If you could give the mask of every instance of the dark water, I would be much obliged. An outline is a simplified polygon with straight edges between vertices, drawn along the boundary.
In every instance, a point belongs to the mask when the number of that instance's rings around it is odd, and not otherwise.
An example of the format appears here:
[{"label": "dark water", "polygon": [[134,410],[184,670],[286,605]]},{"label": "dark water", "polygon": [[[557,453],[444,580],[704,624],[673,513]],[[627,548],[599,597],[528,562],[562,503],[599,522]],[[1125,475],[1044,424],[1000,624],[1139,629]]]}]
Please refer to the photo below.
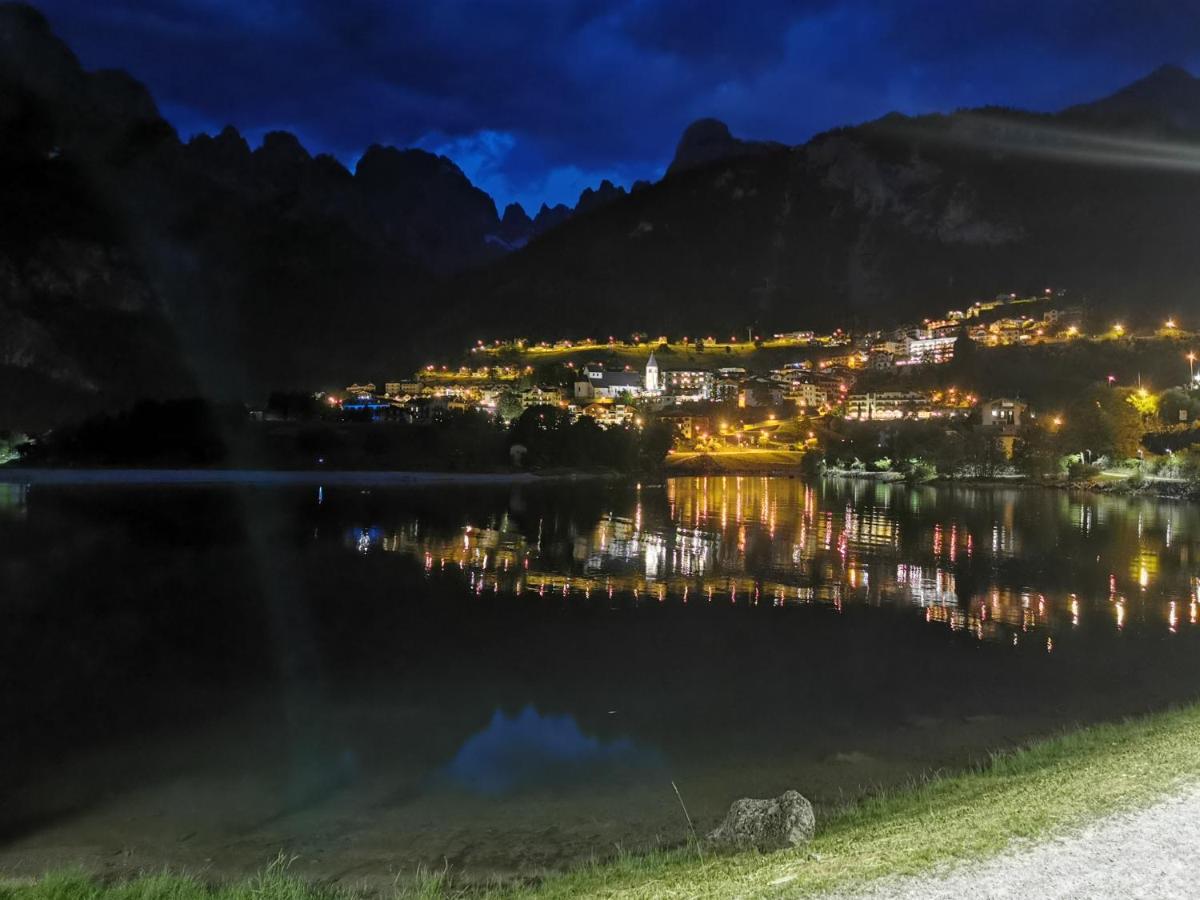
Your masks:
[{"label": "dark water", "polygon": [[0,870],[29,871],[70,861],[104,869],[171,864],[231,873],[257,869],[285,850],[301,870],[344,879],[389,879],[424,864],[478,874],[535,870],[684,838],[674,780],[700,826],[712,824],[734,798],[800,789],[821,807],[937,768],[966,766],[991,751],[1081,722],[1115,719],[1200,695],[1200,652],[1196,577],[1200,572],[1200,506],[1029,489],[917,488],[859,483],[730,477],[674,480],[660,486],[570,485],[501,488],[0,486]]}]

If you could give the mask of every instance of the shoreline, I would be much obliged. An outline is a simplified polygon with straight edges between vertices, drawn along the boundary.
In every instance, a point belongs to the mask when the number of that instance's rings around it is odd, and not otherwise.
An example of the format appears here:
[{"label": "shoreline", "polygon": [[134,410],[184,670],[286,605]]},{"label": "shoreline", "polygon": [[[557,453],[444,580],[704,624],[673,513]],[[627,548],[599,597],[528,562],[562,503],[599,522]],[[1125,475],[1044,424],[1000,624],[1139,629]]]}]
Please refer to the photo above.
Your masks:
[{"label": "shoreline", "polygon": [[388,487],[528,485],[624,479],[637,476],[610,472],[497,472],[491,473],[361,470],[300,470],[164,468],[24,468],[0,467],[0,483],[36,485],[89,486],[95,485],[136,486],[342,486],[366,485]]},{"label": "shoreline", "polygon": [[903,789],[875,794],[820,819],[812,843],[770,854],[700,852],[694,843],[590,865],[525,882],[461,883],[450,868],[420,870],[394,882],[394,888],[371,891],[363,884],[301,878],[287,873],[288,861],[283,853],[259,875],[232,881],[215,880],[201,872],[156,869],[132,876],[92,874],[69,864],[31,879],[0,874],[0,895],[11,900],[122,900],[151,896],[171,896],[179,900],[233,900],[252,894],[265,900],[347,900],[364,897],[478,898],[482,900],[584,897],[628,898],[720,896],[844,896],[845,892],[885,888],[903,876],[928,876],[954,867],[997,859],[1014,848],[1037,846],[1118,813],[1139,811],[1175,794],[1200,772],[1200,703],[1110,723],[1074,728],[995,756],[983,767],[950,774],[936,773]]},{"label": "shoreline", "polygon": [[1060,491],[1077,491],[1123,497],[1186,501],[1200,501],[1200,485],[1184,481],[1150,476],[1132,484],[1131,476],[1113,477],[1105,480],[1097,479],[1074,480],[1069,478],[1051,480],[1034,478],[1026,475],[953,477],[940,475],[927,480],[909,481],[898,473],[843,470],[827,470],[817,477],[824,478],[911,486],[995,488],[1036,488]]},{"label": "shoreline", "polygon": [[961,477],[941,476],[914,482],[895,472],[828,470],[818,475],[802,471],[799,466],[746,467],[720,471],[695,469],[685,466],[668,466],[658,473],[626,473],[610,471],[484,472],[442,472],[438,471],[229,469],[189,468],[70,468],[0,466],[0,484],[55,486],[249,486],[272,487],[305,486],[448,487],[523,486],[566,483],[679,478],[725,477],[827,479],[916,487],[1029,488],[1087,492],[1114,496],[1200,502],[1200,485],[1149,477],[1133,485],[1128,477],[1105,480],[1040,480],[1025,476]]},{"label": "shoreline", "polygon": [[626,473],[610,471],[572,471],[452,472],[413,470],[316,470],[117,467],[112,468],[32,467],[0,466],[0,484],[83,486],[100,485],[127,486],[319,486],[350,486],[359,485],[406,487],[529,485],[591,481],[616,481],[652,478],[757,477],[826,479],[917,486],[946,487],[1041,488],[1055,490],[1083,491],[1120,496],[1194,501],[1200,498],[1200,487],[1181,481],[1147,478],[1139,484],[1130,484],[1128,478],[1105,480],[1040,480],[1025,476],[961,477],[940,476],[920,481],[908,481],[900,473],[841,470],[828,470],[818,475],[804,472],[798,467],[735,468],[724,471],[708,471],[681,466],[669,466],[659,473]]}]

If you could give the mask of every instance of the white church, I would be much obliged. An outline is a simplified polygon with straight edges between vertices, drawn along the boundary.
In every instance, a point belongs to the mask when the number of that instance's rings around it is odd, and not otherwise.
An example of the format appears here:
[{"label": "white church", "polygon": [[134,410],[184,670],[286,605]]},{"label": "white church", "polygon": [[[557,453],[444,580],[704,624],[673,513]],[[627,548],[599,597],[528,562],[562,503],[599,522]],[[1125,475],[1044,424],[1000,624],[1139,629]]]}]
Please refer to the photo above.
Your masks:
[{"label": "white church", "polygon": [[652,351],[644,368],[644,373],[640,374],[634,371],[609,371],[599,364],[587,364],[582,370],[583,378],[575,383],[574,394],[576,400],[617,399],[626,395],[636,398],[647,397],[658,397],[661,393],[660,369]]}]

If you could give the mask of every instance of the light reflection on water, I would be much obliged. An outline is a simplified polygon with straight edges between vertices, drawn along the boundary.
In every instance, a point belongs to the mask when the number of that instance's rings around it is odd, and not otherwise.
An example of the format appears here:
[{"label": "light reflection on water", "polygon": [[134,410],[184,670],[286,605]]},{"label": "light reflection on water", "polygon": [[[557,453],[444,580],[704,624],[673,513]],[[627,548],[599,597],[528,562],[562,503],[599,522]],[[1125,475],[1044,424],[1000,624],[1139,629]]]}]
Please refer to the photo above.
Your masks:
[{"label": "light reflection on water", "polygon": [[281,845],[310,862],[315,878],[371,865],[388,876],[422,866],[534,875],[622,848],[651,848],[684,833],[674,781],[700,829],[716,825],[734,799],[797,789],[828,810],[870,786],[892,787],[1082,723],[1108,721],[1194,700],[1200,679],[1195,575],[1200,574],[1200,505],[1054,491],[756,478],[695,478],[642,487],[596,483],[415,489],[383,485],[265,488],[43,486],[0,493],[0,583],[6,607],[0,654],[7,689],[0,697],[0,830],[16,838],[0,849],[0,867],[73,856],[90,841],[99,860],[127,859],[126,847],[151,848],[127,865],[201,870],[226,860],[222,877],[259,869]]},{"label": "light reflection on water", "polygon": [[640,747],[627,737],[604,740],[583,732],[573,716],[541,714],[531,703],[512,717],[497,709],[487,727],[466,740],[442,773],[452,783],[469,791],[484,794],[503,794],[517,790],[616,775],[624,771],[647,769],[662,766],[659,753]]},{"label": "light reflection on water", "polygon": [[[1024,489],[910,487],[866,482],[807,483],[792,479],[726,476],[671,479],[664,485],[613,495],[607,507],[586,528],[538,519],[536,527],[507,511],[471,520],[455,531],[430,527],[418,514],[400,522],[352,526],[346,539],[359,553],[399,553],[421,560],[431,578],[450,571],[464,576],[472,592],[649,602],[720,603],[782,606],[807,603],[911,606],[930,623],[983,638],[1015,642],[1035,632],[1051,651],[1050,634],[1099,623],[1115,629],[1159,627],[1171,634],[1195,625],[1200,588],[1196,578],[1200,512],[1186,504]],[[509,509],[522,508],[515,495]]]}]

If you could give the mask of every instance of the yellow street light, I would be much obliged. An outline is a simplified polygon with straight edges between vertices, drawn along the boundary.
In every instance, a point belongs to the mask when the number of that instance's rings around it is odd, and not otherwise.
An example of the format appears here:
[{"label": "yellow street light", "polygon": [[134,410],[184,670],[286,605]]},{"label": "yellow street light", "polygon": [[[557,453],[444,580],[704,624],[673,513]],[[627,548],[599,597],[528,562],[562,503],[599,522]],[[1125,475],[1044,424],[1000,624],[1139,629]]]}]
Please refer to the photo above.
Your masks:
[{"label": "yellow street light", "polygon": [[1176,323],[1173,318],[1168,318],[1165,323],[1165,327],[1168,329],[1176,329]]},{"label": "yellow street light", "polygon": [[1124,333],[1124,327],[1121,323],[1117,323],[1113,325],[1113,330],[1115,334],[1120,335]]}]

